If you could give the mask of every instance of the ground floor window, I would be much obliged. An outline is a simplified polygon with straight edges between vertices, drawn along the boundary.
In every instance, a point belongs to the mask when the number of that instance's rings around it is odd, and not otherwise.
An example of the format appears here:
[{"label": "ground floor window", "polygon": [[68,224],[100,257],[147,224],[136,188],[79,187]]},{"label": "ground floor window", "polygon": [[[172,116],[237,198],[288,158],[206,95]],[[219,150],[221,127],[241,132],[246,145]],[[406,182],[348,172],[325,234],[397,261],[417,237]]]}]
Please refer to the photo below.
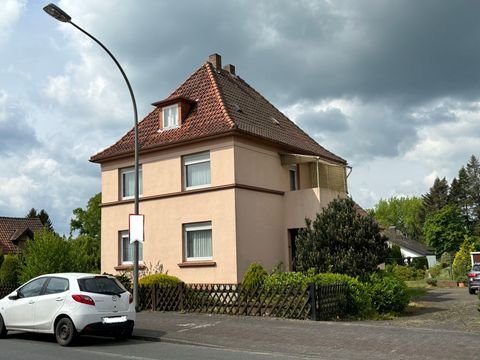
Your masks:
[{"label": "ground floor window", "polygon": [[212,229],[211,222],[204,222],[200,223],[184,224],[184,240],[185,258],[187,261],[198,260],[208,260],[212,259]]},{"label": "ground floor window", "polygon": [[[121,231],[120,234],[120,250],[121,248],[120,255],[121,263],[124,264],[129,264],[133,263],[134,257],[134,244],[130,244],[129,237],[129,232],[127,231]],[[141,242],[139,245],[139,261],[143,261],[143,245]]]}]

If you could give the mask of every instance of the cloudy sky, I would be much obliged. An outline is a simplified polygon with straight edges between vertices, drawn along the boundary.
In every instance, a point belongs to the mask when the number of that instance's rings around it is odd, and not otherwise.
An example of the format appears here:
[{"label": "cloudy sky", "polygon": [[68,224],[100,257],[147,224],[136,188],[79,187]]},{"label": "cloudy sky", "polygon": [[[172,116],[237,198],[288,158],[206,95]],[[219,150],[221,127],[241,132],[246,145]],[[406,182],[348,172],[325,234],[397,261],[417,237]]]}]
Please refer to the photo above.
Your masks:
[{"label": "cloudy sky", "polygon": [[[349,181],[350,194],[365,208],[373,207],[382,197],[419,195],[427,191],[436,176],[452,179],[472,154],[480,155],[480,2],[469,1],[425,0],[384,1],[376,0],[235,1],[127,0],[63,0],[57,2],[77,23],[103,41],[122,64],[132,84],[142,118],[152,109],[151,103],[163,99],[201,65],[212,52],[222,54],[223,62],[236,65],[237,73],[325,147],[346,159],[353,168]],[[133,125],[130,97],[119,72],[103,50],[70,25],[57,22],[41,10],[48,0],[0,0],[0,216],[24,216],[31,207],[47,210],[58,232],[68,233],[72,209],[85,206],[90,197],[100,190],[100,167],[87,161],[91,155],[114,142]]]}]

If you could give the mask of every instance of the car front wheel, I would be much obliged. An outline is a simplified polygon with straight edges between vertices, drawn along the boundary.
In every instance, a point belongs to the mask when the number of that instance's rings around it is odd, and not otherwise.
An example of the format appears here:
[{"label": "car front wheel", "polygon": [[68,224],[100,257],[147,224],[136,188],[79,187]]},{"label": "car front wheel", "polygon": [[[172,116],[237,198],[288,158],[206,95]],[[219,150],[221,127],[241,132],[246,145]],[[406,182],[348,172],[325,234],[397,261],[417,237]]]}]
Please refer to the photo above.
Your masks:
[{"label": "car front wheel", "polygon": [[72,345],[76,338],[77,334],[75,327],[72,321],[68,318],[61,318],[58,322],[55,328],[55,336],[58,344],[62,346],[68,346]]},{"label": "car front wheel", "polygon": [[0,314],[0,338],[4,338],[7,334],[7,332],[4,321],[2,316]]}]

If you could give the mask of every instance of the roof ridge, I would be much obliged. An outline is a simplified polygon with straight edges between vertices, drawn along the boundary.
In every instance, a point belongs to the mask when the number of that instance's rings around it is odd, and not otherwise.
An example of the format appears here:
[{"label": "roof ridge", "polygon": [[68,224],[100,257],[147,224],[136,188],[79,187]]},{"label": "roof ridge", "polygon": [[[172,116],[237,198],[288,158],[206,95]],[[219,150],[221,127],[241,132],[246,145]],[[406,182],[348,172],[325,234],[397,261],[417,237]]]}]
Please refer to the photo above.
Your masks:
[{"label": "roof ridge", "polygon": [[222,111],[225,115],[225,116],[231,127],[232,128],[237,128],[237,125],[232,118],[228,112],[227,108],[226,108],[224,99],[223,98],[217,81],[214,74],[213,66],[210,62],[206,62],[204,66],[206,66],[208,75],[214,87],[217,98],[219,100]]},{"label": "roof ridge", "polygon": [[36,219],[40,220],[40,218],[38,217],[16,217],[4,216],[0,216],[0,219],[6,219],[23,220],[36,220]]}]

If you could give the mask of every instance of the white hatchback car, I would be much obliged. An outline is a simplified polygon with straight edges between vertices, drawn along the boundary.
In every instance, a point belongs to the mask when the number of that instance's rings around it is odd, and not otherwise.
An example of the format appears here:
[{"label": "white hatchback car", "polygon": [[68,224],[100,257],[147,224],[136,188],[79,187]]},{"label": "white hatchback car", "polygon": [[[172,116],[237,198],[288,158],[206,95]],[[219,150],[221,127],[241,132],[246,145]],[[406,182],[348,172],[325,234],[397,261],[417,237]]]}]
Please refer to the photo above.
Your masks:
[{"label": "white hatchback car", "polygon": [[126,338],[132,335],[136,314],[132,296],[117,279],[111,276],[81,273],[59,273],[40,276],[29,281],[7,296],[0,300],[0,338],[5,337],[8,331],[22,331],[54,334],[58,343],[63,346],[71,345],[79,334],[98,334],[111,335],[117,338]]}]

